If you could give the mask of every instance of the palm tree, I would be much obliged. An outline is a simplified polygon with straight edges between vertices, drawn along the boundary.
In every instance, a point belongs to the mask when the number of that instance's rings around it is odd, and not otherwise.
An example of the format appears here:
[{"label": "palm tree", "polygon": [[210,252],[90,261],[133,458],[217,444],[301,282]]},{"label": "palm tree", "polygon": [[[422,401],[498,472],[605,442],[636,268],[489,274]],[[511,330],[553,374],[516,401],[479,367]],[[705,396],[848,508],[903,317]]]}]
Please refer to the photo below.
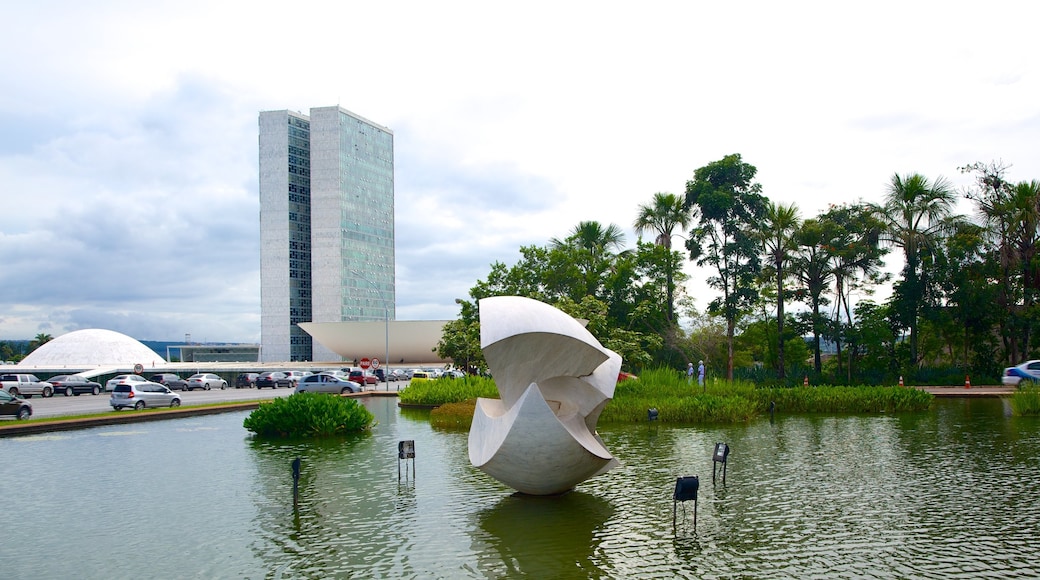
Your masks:
[{"label": "palm tree", "polygon": [[923,253],[934,251],[941,234],[948,229],[955,200],[954,188],[941,176],[933,182],[917,172],[903,176],[894,173],[887,189],[883,206],[875,207],[876,215],[885,225],[886,241],[903,249],[905,258],[904,281],[906,289],[908,325],[910,329],[910,352],[911,364],[918,364],[918,317],[924,294],[920,267]]},{"label": "palm tree", "polygon": [[775,270],[777,296],[778,378],[785,379],[784,338],[784,280],[788,273],[785,269],[785,265],[797,247],[795,236],[800,221],[796,204],[785,205],[768,202],[765,210],[762,228],[760,233],[764,249]]},{"label": "palm tree", "polygon": [[797,252],[793,259],[792,266],[801,287],[799,291],[803,295],[802,300],[808,302],[811,312],[811,326],[813,335],[814,369],[818,376],[822,370],[822,359],[820,343],[820,337],[824,322],[819,309],[828,302],[823,295],[827,289],[834,274],[831,264],[832,255],[825,247],[829,240],[827,226],[821,218],[804,220],[796,233]]},{"label": "palm tree", "polygon": [[599,287],[602,276],[610,267],[617,256],[628,251],[626,250],[616,254],[614,251],[624,247],[624,234],[620,227],[613,223],[606,227],[595,221],[582,221],[572,229],[568,237],[563,240],[555,238],[550,239],[550,246],[554,249],[570,248],[578,250],[578,267],[585,279],[585,294],[595,295]]},{"label": "palm tree", "polygon": [[38,348],[49,341],[53,340],[53,338],[50,334],[44,333],[38,333],[30,343],[29,348],[30,352]]},{"label": "palm tree", "polygon": [[[641,236],[644,231],[652,231],[658,234],[655,240],[656,244],[670,251],[672,246],[671,241],[676,228],[685,229],[692,221],[691,213],[683,208],[683,199],[676,195],[669,193],[659,192],[654,194],[651,204],[639,206],[637,216],[633,224],[636,233]],[[672,270],[672,262],[669,258],[666,269],[667,319],[670,324],[674,319],[674,274]]]}]

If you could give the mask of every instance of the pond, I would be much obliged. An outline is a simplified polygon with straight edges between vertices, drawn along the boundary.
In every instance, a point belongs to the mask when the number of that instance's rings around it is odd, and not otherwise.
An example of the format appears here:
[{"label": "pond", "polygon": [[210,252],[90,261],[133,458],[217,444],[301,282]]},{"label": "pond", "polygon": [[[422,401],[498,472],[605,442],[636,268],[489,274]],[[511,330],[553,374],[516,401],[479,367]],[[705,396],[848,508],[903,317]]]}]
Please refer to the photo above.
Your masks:
[{"label": "pond", "polygon": [[[467,434],[432,430],[424,413],[397,410],[394,398],[366,401],[379,422],[370,433],[340,440],[289,444],[254,441],[242,427],[245,412],[0,439],[0,486],[7,498],[0,564],[4,578],[499,578],[908,577],[923,578],[1035,576],[1040,573],[1040,499],[1040,420],[1007,417],[1002,400],[939,400],[928,413],[887,416],[787,416],[728,426],[601,425],[601,436],[623,465],[559,498],[519,497],[468,464]],[[701,484],[694,528],[694,503],[681,504],[674,529],[672,493],[677,476],[700,475]],[[731,446],[725,482],[712,483],[712,449],[718,440]],[[397,441],[415,440],[414,476],[397,462]],[[300,456],[299,508],[293,509],[291,461]]]}]

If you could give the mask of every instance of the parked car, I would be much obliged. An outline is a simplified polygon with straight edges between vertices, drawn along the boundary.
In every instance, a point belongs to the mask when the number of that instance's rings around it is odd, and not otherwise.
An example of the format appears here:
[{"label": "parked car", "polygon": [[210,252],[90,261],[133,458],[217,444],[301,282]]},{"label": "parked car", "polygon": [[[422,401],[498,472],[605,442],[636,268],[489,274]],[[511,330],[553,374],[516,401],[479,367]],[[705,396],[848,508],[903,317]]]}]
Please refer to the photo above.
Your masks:
[{"label": "parked car", "polygon": [[3,390],[0,390],[0,415],[8,415],[13,416],[17,419],[21,420],[28,419],[32,414],[32,407],[30,403]]},{"label": "parked car", "polygon": [[400,369],[392,369],[387,375],[387,380],[393,382],[404,380],[408,380],[407,374],[404,370]]},{"label": "parked car", "polygon": [[60,375],[49,378],[47,382],[52,385],[55,393],[61,393],[67,396],[76,396],[86,393],[97,395],[101,393],[101,385],[78,375]]},{"label": "parked car", "polygon": [[176,374],[168,373],[160,373],[149,377],[150,381],[162,384],[173,390],[188,390],[188,383]]},{"label": "parked car", "polygon": [[373,373],[376,377],[378,382],[387,382],[386,379],[385,370],[382,368],[378,368],[373,371]]},{"label": "parked car", "polygon": [[292,370],[290,371],[285,371],[284,374],[291,380],[293,387],[297,384],[299,380],[305,377],[314,374],[309,371],[300,371]]},{"label": "parked car", "polygon": [[374,375],[365,371],[359,370],[352,370],[349,374],[348,380],[363,385],[373,385],[378,384],[378,378]]},{"label": "parked car", "polygon": [[1010,386],[1019,386],[1023,380],[1030,381],[1034,383],[1040,382],[1040,360],[1029,360],[1017,366],[1005,368],[1002,377],[1002,384]]},{"label": "parked car", "polygon": [[46,397],[51,397],[54,391],[52,386],[49,382],[41,381],[33,374],[5,374],[0,377],[0,384],[2,384],[2,390],[6,391],[16,397],[23,397],[27,399],[36,394]]},{"label": "parked car", "polygon": [[150,382],[143,376],[135,374],[125,374],[123,375],[118,375],[106,382],[106,391],[112,392],[116,386],[126,384],[142,384]]},{"label": "parked car", "polygon": [[461,371],[454,369],[443,371],[441,375],[442,378],[460,379],[465,377],[465,373]]},{"label": "parked car", "polygon": [[349,376],[349,371],[337,370],[327,370],[319,373],[320,374],[338,377],[346,380]]},{"label": "parked car", "polygon": [[155,407],[168,406],[172,408],[180,406],[181,402],[181,397],[162,384],[147,381],[143,383],[121,384],[115,386],[110,399],[110,404],[116,412],[124,408],[132,408],[138,410],[148,407]]},{"label": "parked car", "polygon": [[434,379],[429,372],[425,371],[414,371],[410,380],[413,382],[432,380]]},{"label": "parked car", "polygon": [[304,377],[297,382],[296,387],[296,393],[310,392],[340,394],[353,393],[361,392],[361,385],[354,382],[330,375],[322,373]]},{"label": "parked car", "polygon": [[260,373],[255,382],[256,389],[267,388],[292,387],[291,381],[284,373],[276,371],[270,371],[268,372]]},{"label": "parked car", "polygon": [[236,378],[236,388],[253,388],[260,373],[240,373]]},{"label": "parked car", "polygon": [[216,374],[210,373],[200,373],[190,376],[187,380],[187,389],[190,391],[199,388],[206,390],[210,390],[213,388],[218,388],[222,390],[227,388],[228,383]]}]

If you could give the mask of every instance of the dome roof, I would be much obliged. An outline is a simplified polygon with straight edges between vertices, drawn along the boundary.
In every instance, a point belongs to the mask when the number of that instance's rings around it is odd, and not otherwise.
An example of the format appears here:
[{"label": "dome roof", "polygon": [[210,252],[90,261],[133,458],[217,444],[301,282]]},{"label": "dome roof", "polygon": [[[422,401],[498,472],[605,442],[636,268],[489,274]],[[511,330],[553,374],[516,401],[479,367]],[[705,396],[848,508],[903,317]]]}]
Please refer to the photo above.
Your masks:
[{"label": "dome roof", "polygon": [[166,362],[164,358],[140,342],[126,335],[113,331],[101,329],[86,329],[67,333],[44,344],[28,355],[21,361],[20,365],[55,368],[69,366],[76,367],[107,366],[111,365],[128,367],[139,363],[148,367],[158,363]]}]

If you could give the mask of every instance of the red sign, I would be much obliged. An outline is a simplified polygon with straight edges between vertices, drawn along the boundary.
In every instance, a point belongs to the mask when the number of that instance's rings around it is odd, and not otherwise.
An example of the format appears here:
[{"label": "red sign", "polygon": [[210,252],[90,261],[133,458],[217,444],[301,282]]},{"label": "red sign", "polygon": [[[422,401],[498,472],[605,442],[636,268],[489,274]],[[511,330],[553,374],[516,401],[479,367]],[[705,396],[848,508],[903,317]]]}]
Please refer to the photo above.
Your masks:
[{"label": "red sign", "polygon": [[360,362],[360,367],[363,369],[367,369],[371,366],[371,362],[370,359],[366,358],[362,358]]}]

